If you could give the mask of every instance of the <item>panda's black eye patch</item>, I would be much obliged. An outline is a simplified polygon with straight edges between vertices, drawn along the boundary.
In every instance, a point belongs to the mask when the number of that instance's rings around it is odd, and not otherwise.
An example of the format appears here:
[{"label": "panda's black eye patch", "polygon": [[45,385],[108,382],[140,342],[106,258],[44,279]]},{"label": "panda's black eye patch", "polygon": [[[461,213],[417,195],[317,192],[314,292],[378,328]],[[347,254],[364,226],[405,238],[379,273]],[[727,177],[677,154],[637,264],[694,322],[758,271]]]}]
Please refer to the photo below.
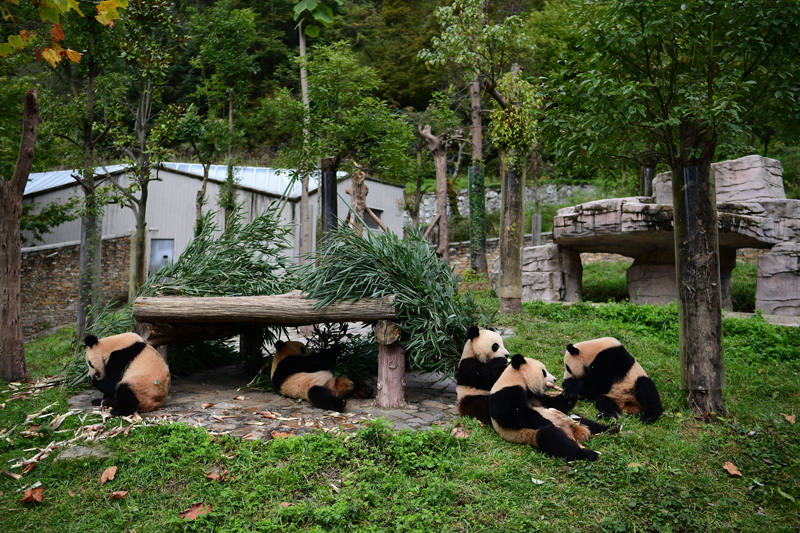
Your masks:
[{"label": "panda's black eye patch", "polygon": [[499,349],[499,345],[498,343],[494,343],[492,346],[492,351],[495,352]]},{"label": "panda's black eye patch", "polygon": [[542,371],[543,377],[547,378],[546,377],[546,372],[543,368]]},{"label": "panda's black eye patch", "polygon": [[89,361],[87,359],[87,362],[90,367],[90,368],[94,368],[93,364]]}]

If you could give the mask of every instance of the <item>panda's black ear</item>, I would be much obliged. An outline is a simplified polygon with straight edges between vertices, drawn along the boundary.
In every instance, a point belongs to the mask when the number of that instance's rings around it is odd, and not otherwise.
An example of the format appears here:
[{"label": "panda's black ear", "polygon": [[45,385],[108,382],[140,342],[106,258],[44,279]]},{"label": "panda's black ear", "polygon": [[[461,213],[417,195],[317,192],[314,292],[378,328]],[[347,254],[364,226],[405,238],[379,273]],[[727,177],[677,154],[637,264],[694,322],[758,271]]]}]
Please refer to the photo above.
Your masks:
[{"label": "panda's black ear", "polygon": [[579,354],[579,350],[572,344],[568,344],[567,347],[567,351],[572,355],[577,355]]},{"label": "panda's black ear", "polygon": [[286,343],[282,340],[277,340],[274,346],[277,351],[283,350],[286,345]]},{"label": "panda's black ear", "polygon": [[97,337],[93,335],[89,335],[85,336],[84,341],[85,345],[90,348],[98,344],[99,341]]},{"label": "panda's black ear", "polygon": [[468,340],[472,340],[478,337],[480,333],[478,326],[471,326],[467,328],[466,333]]},{"label": "panda's black ear", "polygon": [[521,354],[516,354],[512,356],[511,361],[511,366],[516,370],[517,370],[522,366],[520,365],[526,364],[525,357]]}]

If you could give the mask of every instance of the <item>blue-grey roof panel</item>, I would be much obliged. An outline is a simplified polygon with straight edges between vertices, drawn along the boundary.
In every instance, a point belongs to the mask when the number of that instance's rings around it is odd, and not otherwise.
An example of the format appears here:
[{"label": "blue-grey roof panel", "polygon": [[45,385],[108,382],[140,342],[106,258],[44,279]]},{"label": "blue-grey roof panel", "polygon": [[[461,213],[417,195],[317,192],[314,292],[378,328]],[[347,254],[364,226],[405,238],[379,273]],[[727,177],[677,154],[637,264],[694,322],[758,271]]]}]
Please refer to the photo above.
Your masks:
[{"label": "blue-grey roof panel", "polygon": [[[299,180],[292,183],[292,171],[285,169],[277,169],[265,167],[234,167],[235,176],[241,186],[251,189],[279,196],[283,195],[287,188],[291,186],[288,196],[294,198],[301,196],[301,184]],[[62,170],[56,171],[30,174],[24,195],[28,195],[77,183],[71,176],[78,170]],[[199,164],[166,162],[161,166],[200,177],[203,177],[203,166]],[[227,171],[227,165],[211,165],[209,169],[209,179],[218,182],[222,182],[226,179]],[[98,175],[112,174],[124,170],[125,165],[110,165],[96,169]],[[319,171],[310,174],[309,189],[313,191],[318,187],[319,179]],[[341,179],[348,174],[339,171],[336,178]]]}]

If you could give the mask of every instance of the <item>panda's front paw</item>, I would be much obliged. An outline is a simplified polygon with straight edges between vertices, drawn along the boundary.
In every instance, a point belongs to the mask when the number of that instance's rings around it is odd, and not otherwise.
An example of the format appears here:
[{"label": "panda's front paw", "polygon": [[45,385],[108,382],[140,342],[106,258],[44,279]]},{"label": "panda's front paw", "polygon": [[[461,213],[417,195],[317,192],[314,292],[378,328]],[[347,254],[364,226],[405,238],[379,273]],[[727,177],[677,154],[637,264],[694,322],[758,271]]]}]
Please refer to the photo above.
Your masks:
[{"label": "panda's front paw", "polygon": [[96,398],[91,401],[91,405],[95,406],[99,406],[102,404],[103,400],[102,398]]},{"label": "panda's front paw", "polygon": [[563,383],[563,389],[561,395],[565,398],[570,400],[577,401],[580,395],[578,388],[575,383],[574,379],[568,378]]}]

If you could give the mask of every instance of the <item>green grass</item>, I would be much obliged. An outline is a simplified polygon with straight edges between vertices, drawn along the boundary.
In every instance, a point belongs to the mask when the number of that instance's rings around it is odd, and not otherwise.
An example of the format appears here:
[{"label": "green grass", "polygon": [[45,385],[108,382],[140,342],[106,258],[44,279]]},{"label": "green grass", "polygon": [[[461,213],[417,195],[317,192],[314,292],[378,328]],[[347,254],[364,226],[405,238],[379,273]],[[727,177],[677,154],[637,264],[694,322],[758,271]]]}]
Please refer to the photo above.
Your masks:
[{"label": "green grass", "polygon": [[[456,440],[447,429],[393,432],[379,421],[348,435],[317,434],[266,443],[220,437],[215,440],[202,430],[176,425],[132,429],[128,437],[121,436],[93,445],[111,456],[56,462],[52,456],[18,481],[0,473],[0,531],[92,532],[97,531],[409,531],[679,532],[684,531],[797,531],[800,526],[800,425],[790,425],[780,413],[800,414],[800,329],[774,326],[758,318],[724,320],[727,388],[723,393],[729,415],[714,424],[703,423],[685,408],[680,380],[676,305],[658,307],[623,304],[566,306],[526,302],[522,316],[503,318],[498,326],[513,327],[516,333],[506,344],[510,351],[541,359],[554,374],[560,375],[565,344],[607,334],[619,338],[638,359],[660,389],[666,413],[657,423],[646,427],[633,417],[623,418],[619,434],[596,437],[588,445],[603,453],[597,463],[564,463],[529,447],[502,442],[492,429],[464,419],[470,438]],[[58,413],[67,411],[67,392],[51,389],[30,400],[7,402],[10,393],[0,393],[0,429],[24,424],[25,416],[55,402]],[[0,441],[0,469],[10,469],[10,461],[35,454],[35,449],[72,433],[55,434],[43,424],[42,437],[25,438],[16,431]],[[21,486],[39,481],[45,490],[43,504],[19,504]],[[214,505],[212,511],[193,522],[182,521],[177,514],[198,502]],[[29,360],[47,361],[45,338],[29,345]],[[213,469],[228,469],[236,479],[224,482],[206,480],[203,475]],[[97,483],[104,468],[118,466],[117,477],[102,487]],[[498,305],[484,282],[475,294],[479,301]],[[730,460],[744,476],[731,478],[722,468]],[[109,501],[107,495],[118,490],[130,491],[126,499]],[[580,402],[578,412],[595,417],[594,406]],[[54,374],[59,368],[55,361],[50,367],[37,363],[38,371]],[[74,416],[67,419],[62,429],[78,426]],[[112,419],[105,424],[115,428],[121,421]]]}]

